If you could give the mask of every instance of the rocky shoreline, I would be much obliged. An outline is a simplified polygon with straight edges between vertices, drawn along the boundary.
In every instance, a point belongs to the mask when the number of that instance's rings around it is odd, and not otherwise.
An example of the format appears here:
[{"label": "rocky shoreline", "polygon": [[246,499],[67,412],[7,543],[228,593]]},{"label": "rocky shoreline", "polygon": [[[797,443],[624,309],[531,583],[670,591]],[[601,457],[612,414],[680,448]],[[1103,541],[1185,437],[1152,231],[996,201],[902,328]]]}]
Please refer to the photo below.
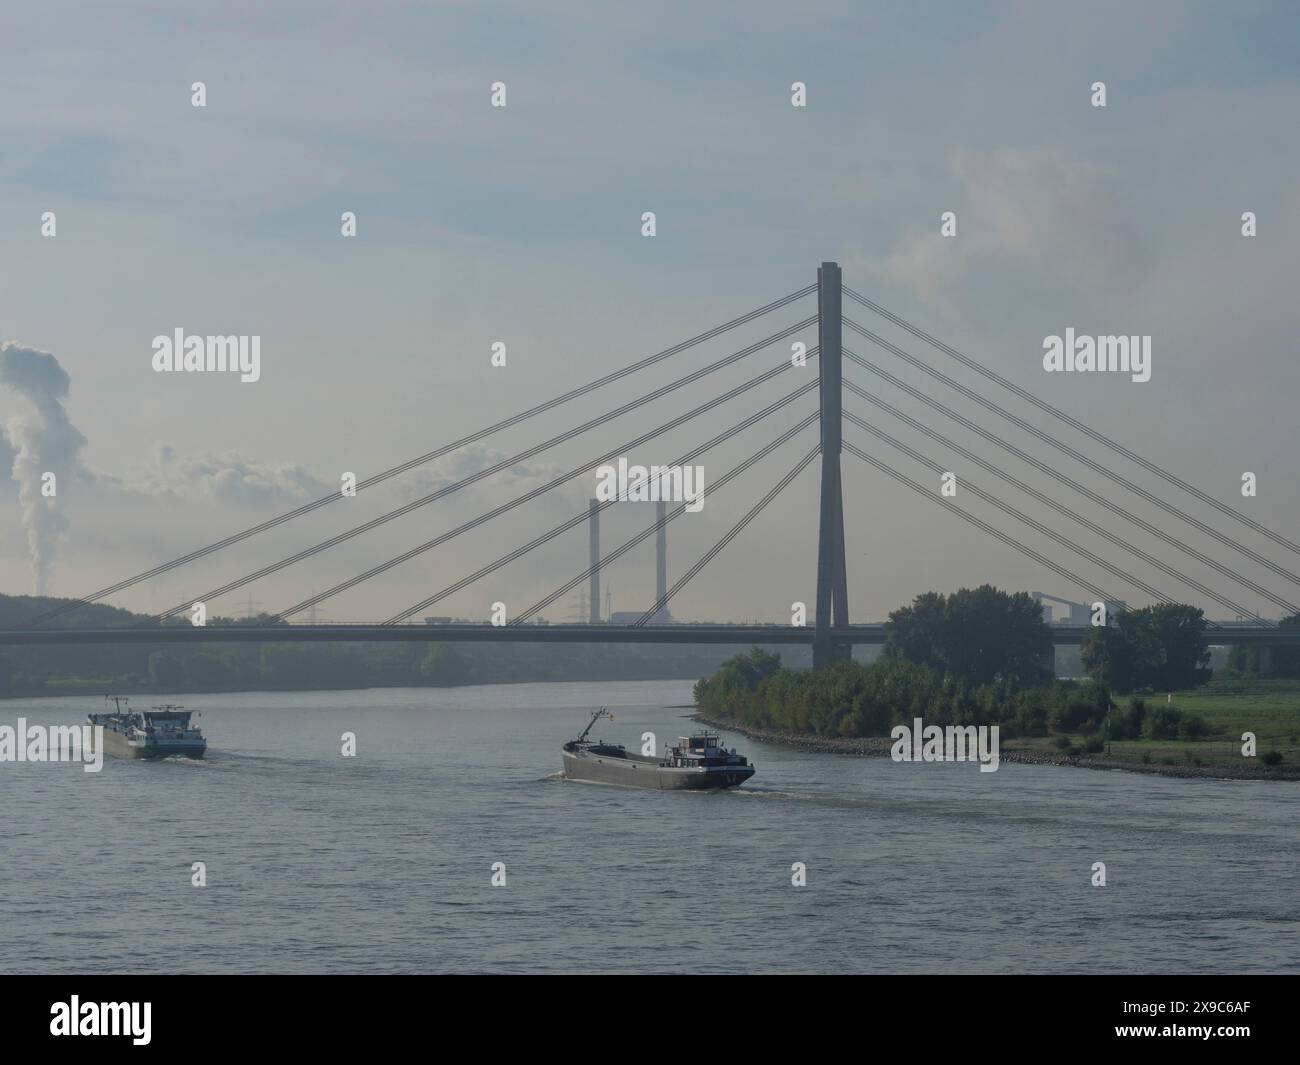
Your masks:
[{"label": "rocky shoreline", "polygon": [[[1182,765],[1145,764],[1092,754],[1067,757],[1057,752],[1023,750],[1002,746],[1000,762],[1049,765],[1104,770],[1117,770],[1169,777],[1232,780],[1263,780],[1300,781],[1300,767],[1287,766],[1269,767],[1262,766]],[[894,741],[885,737],[866,737],[858,738],[826,737],[743,725],[727,720],[710,718],[696,709],[690,716],[703,724],[741,734],[751,739],[804,751],[855,756],[887,756]]]}]

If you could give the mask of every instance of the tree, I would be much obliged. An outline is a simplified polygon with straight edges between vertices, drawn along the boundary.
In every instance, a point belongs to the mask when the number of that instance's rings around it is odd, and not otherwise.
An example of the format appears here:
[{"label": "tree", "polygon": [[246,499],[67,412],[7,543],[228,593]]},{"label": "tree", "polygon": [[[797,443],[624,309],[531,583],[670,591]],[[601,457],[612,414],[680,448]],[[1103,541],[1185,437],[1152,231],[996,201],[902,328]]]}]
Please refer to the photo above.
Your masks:
[{"label": "tree", "polygon": [[1084,638],[1081,648],[1081,661],[1088,674],[1108,688],[1118,692],[1129,692],[1150,682],[1138,679],[1150,672],[1150,667],[1144,664],[1154,659],[1159,654],[1153,643],[1150,631],[1136,626],[1123,630],[1117,625],[1093,628]]},{"label": "tree", "polygon": [[1201,609],[1184,604],[1162,604],[1121,613],[1113,619],[1114,625],[1093,629],[1084,640],[1082,656],[1085,667],[1093,677],[1117,691],[1126,692],[1145,687],[1166,691],[1195,687],[1208,681],[1211,675],[1208,665],[1210,654],[1205,635],[1206,623]]},{"label": "tree", "polygon": [[[1273,648],[1273,670],[1275,675],[1285,677],[1300,677],[1300,647],[1292,646],[1279,646]],[[1300,627],[1300,612],[1280,620],[1278,628],[1283,629],[1293,630]]]},{"label": "tree", "polygon": [[470,674],[470,666],[454,647],[439,642],[431,645],[420,667],[421,676],[430,683],[436,686],[454,686],[467,684]]},{"label": "tree", "polygon": [[1258,647],[1249,647],[1238,644],[1229,647],[1225,669],[1225,673],[1239,676],[1252,675],[1258,675],[1260,671],[1260,656]]},{"label": "tree", "polygon": [[911,605],[890,613],[885,649],[886,656],[914,661],[975,686],[998,682],[1017,687],[1041,683],[1051,678],[1046,662],[1052,647],[1051,630],[1043,620],[1040,606],[1026,593],[1007,593],[987,584],[975,589],[961,589],[949,596],[931,592],[917,597]]},{"label": "tree", "polygon": [[181,662],[171,654],[157,650],[148,657],[148,668],[150,679],[157,687],[166,692],[174,692],[182,689],[185,672]]},{"label": "tree", "polygon": [[703,705],[711,698],[719,697],[719,693],[751,693],[757,690],[762,681],[777,674],[781,670],[780,656],[754,647],[746,654],[741,654],[727,660],[711,678],[702,678],[695,686],[694,693],[697,704]]},{"label": "tree", "polygon": [[228,682],[228,670],[225,661],[210,652],[201,651],[187,656],[184,661],[184,672],[188,687],[196,691],[209,690],[222,687]]},{"label": "tree", "polygon": [[901,658],[942,671],[946,669],[945,648],[949,640],[947,602],[946,596],[935,592],[927,592],[915,597],[911,606],[900,608],[889,615],[885,655]]}]

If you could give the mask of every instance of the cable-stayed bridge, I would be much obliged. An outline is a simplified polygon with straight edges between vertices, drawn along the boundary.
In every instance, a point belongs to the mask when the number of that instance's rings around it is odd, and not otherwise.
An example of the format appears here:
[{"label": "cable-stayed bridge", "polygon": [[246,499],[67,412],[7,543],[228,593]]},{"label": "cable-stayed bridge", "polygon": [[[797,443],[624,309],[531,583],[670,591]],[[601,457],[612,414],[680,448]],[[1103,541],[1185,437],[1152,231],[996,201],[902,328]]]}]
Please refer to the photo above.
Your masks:
[{"label": "cable-stayed bridge", "polygon": [[[883,643],[885,626],[850,622],[841,472],[844,452],[1102,602],[1124,600],[1114,589],[1133,589],[1160,603],[1183,601],[1165,589],[1191,589],[1223,606],[1238,622],[1211,624],[1210,643],[1262,646],[1300,644],[1300,629],[1282,628],[1232,599],[1244,589],[1290,615],[1300,611],[1287,595],[1300,595],[1300,575],[1243,541],[1243,531],[1297,556],[1300,546],[1002,376],[842,283],[838,264],[825,262],[815,282],[680,343],[356,483],[355,494],[543,415],[736,329],[816,299],[816,311],[738,350],[418,498],[172,606],[136,626],[92,629],[71,624],[75,612],[313,514],[351,495],[330,494],[61,605],[18,627],[0,630],[0,644],[296,641],[456,641],[765,644],[811,644],[818,666],[847,656],[852,645]],[[662,582],[654,603],[630,624],[537,624],[542,610],[585,584],[597,605],[599,572],[688,511],[688,501],[660,508],[656,521],[524,610],[499,624],[417,624],[423,612],[588,522],[617,499],[597,503],[374,624],[300,624],[318,605],[487,525],[525,504],[697,419],[716,421],[716,410],[815,360],[816,375],[667,464],[685,466],[780,412],[801,418],[708,485],[710,500],[752,467],[776,465],[781,475],[669,588]],[[264,624],[189,625],[182,615],[389,524],[706,379],[710,375],[781,344],[815,324],[818,344],[798,357],[783,356],[753,377],[475,517],[267,616]],[[814,463],[819,477],[818,544],[813,617],[810,625],[659,624],[670,601]],[[1106,451],[1105,462],[1085,453],[842,313],[844,298]],[[1008,519],[996,525],[941,494],[936,479],[921,483],[889,462],[895,452],[937,474],[952,470],[881,427],[901,424],[962,459],[961,487]],[[843,329],[1036,440],[1030,452],[842,344]],[[1066,459],[1161,511],[1171,520],[1157,526],[1133,511],[1119,491],[1098,492],[1071,476]],[[977,469],[1063,518],[1067,532],[1041,522],[970,475]],[[1006,455],[1071,493],[1069,503],[1035,488],[1004,466]],[[1104,523],[1115,518],[1177,551],[1156,557]],[[973,434],[996,450],[997,461],[963,446],[940,430],[952,425]],[[1124,554],[1138,559],[1170,581],[1159,588],[1125,568]],[[908,396],[935,416],[922,422],[888,401],[893,391]],[[1052,626],[1056,644],[1080,643],[1087,626]],[[1110,591],[1076,571],[1075,556],[1109,575]],[[1162,483],[1163,496],[1126,477],[1125,471],[1140,470]],[[1218,544],[1211,555],[1184,540],[1184,527]],[[1270,572],[1267,586],[1239,571],[1241,559]],[[1188,559],[1216,574],[1209,585],[1190,570]],[[871,386],[844,375],[846,360]],[[844,439],[846,421],[860,437]],[[1086,500],[1089,515],[1070,504]],[[1206,521],[1182,508],[1198,508]]]},{"label": "cable-stayed bridge", "polygon": [[[593,624],[494,625],[487,622],[443,625],[319,624],[189,626],[5,630],[3,643],[32,645],[78,643],[147,644],[277,642],[477,642],[578,643],[648,643],[737,645],[814,645],[821,636],[814,627],[770,624],[679,624],[639,627],[631,625]],[[1300,629],[1234,626],[1211,633],[1211,642],[1217,645],[1271,646],[1300,644]],[[886,624],[878,623],[832,628],[828,635],[834,645],[883,645],[887,636]],[[1090,626],[1052,625],[1051,631],[1055,646],[1080,645]]]}]

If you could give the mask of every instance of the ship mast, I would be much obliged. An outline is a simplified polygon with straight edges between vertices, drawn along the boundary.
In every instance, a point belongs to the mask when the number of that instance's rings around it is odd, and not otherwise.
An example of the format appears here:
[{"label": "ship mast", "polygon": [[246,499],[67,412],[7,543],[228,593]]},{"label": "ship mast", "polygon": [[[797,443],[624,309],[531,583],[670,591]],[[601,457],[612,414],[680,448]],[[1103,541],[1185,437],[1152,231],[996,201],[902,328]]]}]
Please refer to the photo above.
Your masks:
[{"label": "ship mast", "polygon": [[584,741],[597,720],[603,716],[610,716],[607,708],[603,707],[594,713],[592,718],[588,725],[579,736],[577,742],[580,743]]}]

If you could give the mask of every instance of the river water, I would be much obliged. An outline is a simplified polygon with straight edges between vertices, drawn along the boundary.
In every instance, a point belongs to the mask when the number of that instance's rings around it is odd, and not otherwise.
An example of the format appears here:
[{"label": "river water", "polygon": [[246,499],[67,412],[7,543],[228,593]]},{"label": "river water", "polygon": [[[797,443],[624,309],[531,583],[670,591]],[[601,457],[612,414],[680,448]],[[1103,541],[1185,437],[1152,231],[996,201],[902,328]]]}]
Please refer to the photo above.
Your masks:
[{"label": "river water", "polygon": [[[586,972],[1293,972],[1300,968],[1300,787],[1285,783],[1205,781],[1005,763],[993,774],[973,767],[796,752],[725,735],[758,765],[758,775],[738,792],[698,794],[631,790],[559,780],[559,749],[603,703],[617,716],[595,734],[633,747],[647,729],[663,744],[688,728],[689,681],[179,696],[201,719],[211,749],[206,761],[108,762],[98,775],[69,764],[0,763],[0,972]],[[0,724],[82,721],[100,700],[65,698],[0,703]],[[357,757],[339,754],[345,730],[357,734]],[[191,886],[193,862],[206,864],[206,887]],[[1105,862],[1107,886],[1091,886],[1094,862]],[[795,862],[806,865],[807,886],[790,883]],[[497,862],[505,865],[505,886],[490,883]]]}]

